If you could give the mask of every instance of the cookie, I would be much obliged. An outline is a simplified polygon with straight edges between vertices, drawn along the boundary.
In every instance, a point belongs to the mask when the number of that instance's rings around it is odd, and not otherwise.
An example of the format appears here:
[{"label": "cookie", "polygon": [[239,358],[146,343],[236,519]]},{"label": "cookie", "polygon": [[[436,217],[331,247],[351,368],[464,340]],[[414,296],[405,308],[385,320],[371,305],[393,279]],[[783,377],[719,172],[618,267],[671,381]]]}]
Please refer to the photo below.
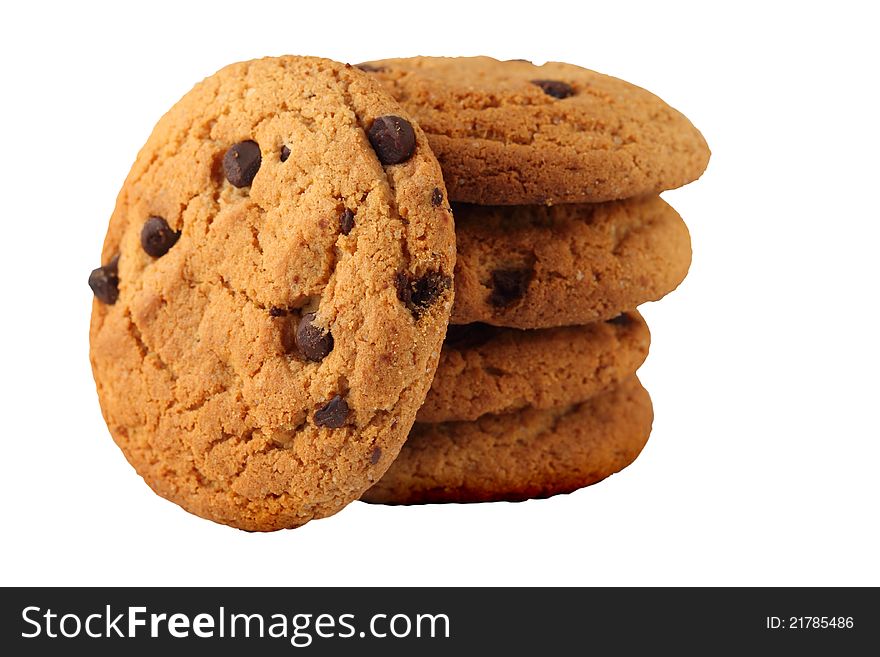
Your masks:
[{"label": "cookie", "polygon": [[453,222],[447,209],[431,201],[444,191],[440,170],[421,130],[373,78],[354,68],[317,58],[283,57],[233,64],[198,84],[161,119],[141,151],[119,195],[104,245],[101,268],[92,273],[91,363],[105,421],[128,460],[157,493],[199,516],[248,530],[286,529],[336,512],[380,478],[403,444],[435,370],[451,306],[455,251]]},{"label": "cookie", "polygon": [[652,94],[627,82],[566,63],[548,63],[538,67],[526,61],[499,61],[486,57],[454,58],[418,57],[377,61],[362,66],[376,76],[418,120],[441,164],[451,200],[471,203],[512,205],[599,202],[650,194],[679,187],[698,178],[706,168],[710,153],[704,138],[686,117]]},{"label": "cookie", "polygon": [[608,321],[586,325],[537,330],[525,330],[494,327],[482,323],[449,327],[435,376],[425,402],[417,414],[417,421],[434,423],[453,421],[474,420],[485,414],[509,413],[527,407],[542,409],[568,405],[583,401],[633,374],[647,357],[650,340],[649,330],[641,316],[633,310]]},{"label": "cookie", "polygon": [[451,322],[457,324],[477,322],[520,328],[542,328],[581,324],[610,319],[645,302],[658,300],[681,284],[692,260],[689,233],[680,216],[659,197],[645,197],[601,204],[577,204],[553,206],[490,206],[456,205],[454,209],[458,247],[458,261],[455,274],[456,297]]},{"label": "cookie", "polygon": [[570,492],[599,481],[621,470],[635,460],[647,441],[654,420],[650,398],[635,376],[614,388],[578,405],[546,410],[528,409],[505,415],[486,415],[476,421],[415,425],[408,440],[397,459],[382,479],[361,498],[368,503],[413,504],[448,502],[518,501]]}]

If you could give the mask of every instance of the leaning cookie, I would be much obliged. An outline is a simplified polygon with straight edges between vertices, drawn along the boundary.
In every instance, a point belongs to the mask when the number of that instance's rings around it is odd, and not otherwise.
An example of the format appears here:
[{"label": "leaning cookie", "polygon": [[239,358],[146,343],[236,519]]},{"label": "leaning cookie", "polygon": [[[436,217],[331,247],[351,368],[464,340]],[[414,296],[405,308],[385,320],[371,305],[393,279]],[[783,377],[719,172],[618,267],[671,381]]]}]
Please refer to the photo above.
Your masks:
[{"label": "leaning cookie", "polygon": [[633,376],[613,389],[578,405],[546,410],[528,409],[505,415],[487,415],[474,422],[459,422],[435,424],[416,424],[398,458],[382,479],[361,498],[367,502],[389,504],[413,504],[447,502],[519,501],[570,492],[597,482],[621,470],[634,461],[646,443],[651,430],[653,412],[649,394]]},{"label": "leaning cookie", "polygon": [[676,288],[686,276],[691,262],[691,245],[687,227],[675,210],[658,197],[645,197],[601,204],[579,204],[552,206],[490,206],[458,205],[454,207],[458,248],[458,261],[455,274],[456,296],[451,322],[457,324],[479,322],[518,328],[541,328],[581,324],[610,319],[645,302],[658,300]]},{"label": "leaning cookie", "polygon": [[624,81],[569,64],[553,62],[538,67],[524,60],[500,61],[488,57],[450,58],[415,57],[371,62],[360,66],[374,74],[419,121],[440,161],[451,200],[483,204],[544,204],[604,201],[654,193],[678,187],[698,178],[707,166],[710,153],[704,138],[686,117],[649,92]]},{"label": "leaning cookie", "polygon": [[452,217],[435,199],[445,193],[440,170],[421,130],[373,78],[355,68],[316,58],[283,57],[233,64],[197,85],[161,119],[139,155],[119,195],[103,248],[103,266],[92,273],[91,362],[105,421],[128,460],[157,493],[202,517],[248,530],[284,529],[335,513],[378,480],[396,456],[423,401],[437,361],[451,306],[455,250]]},{"label": "leaning cookie", "polygon": [[502,328],[481,324],[450,326],[431,388],[417,415],[417,421],[430,423],[473,420],[485,414],[508,413],[528,407],[542,409],[569,405],[583,401],[632,375],[643,363],[648,353],[650,333],[641,315],[632,310],[611,320],[586,325],[537,330]]}]

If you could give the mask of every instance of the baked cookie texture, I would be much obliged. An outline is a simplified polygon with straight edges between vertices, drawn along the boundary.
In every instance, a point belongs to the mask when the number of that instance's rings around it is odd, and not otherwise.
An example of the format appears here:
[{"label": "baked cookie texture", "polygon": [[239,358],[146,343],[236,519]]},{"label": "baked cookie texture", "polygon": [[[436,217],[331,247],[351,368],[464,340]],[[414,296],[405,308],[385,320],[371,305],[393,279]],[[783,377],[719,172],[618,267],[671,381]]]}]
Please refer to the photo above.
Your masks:
[{"label": "baked cookie texture", "polygon": [[676,288],[686,276],[691,262],[691,244],[687,227],[675,210],[658,197],[643,197],[601,204],[573,204],[550,206],[498,206],[454,205],[459,256],[455,273],[456,296],[451,321],[454,325],[476,322],[519,328],[542,328],[583,324],[610,319],[643,303],[658,300]]},{"label": "baked cookie texture", "polygon": [[647,441],[653,420],[652,400],[634,375],[614,388],[580,404],[547,410],[527,409],[505,415],[486,415],[474,422],[456,422],[433,424],[416,424],[398,458],[381,480],[361,498],[367,502],[389,504],[414,504],[448,502],[518,501],[570,492],[599,481],[619,471],[635,460]]},{"label": "baked cookie texture", "polygon": [[440,161],[451,200],[488,205],[502,205],[600,202],[656,193],[681,186],[698,178],[706,168],[710,154],[705,139],[686,117],[652,94],[632,84],[573,65],[554,62],[536,66],[524,60],[500,61],[486,57],[437,58],[418,57],[370,62],[361,66],[376,76],[419,121]]},{"label": "baked cookie texture", "polygon": [[647,357],[650,340],[649,330],[641,315],[632,310],[611,320],[586,325],[537,330],[523,330],[476,324],[449,327],[437,370],[425,402],[417,414],[417,421],[431,423],[474,420],[485,414],[510,413],[527,407],[543,409],[565,406],[584,401],[634,374]]},{"label": "baked cookie texture", "polygon": [[90,334],[92,367],[105,420],[127,459],[158,494],[203,517],[248,530],[288,528],[335,513],[377,481],[395,458],[431,383],[453,299],[454,231],[440,169],[420,129],[374,78],[352,67],[317,58],[281,57],[234,64],[201,82],[160,120],[136,161],[118,197],[103,248],[102,264],[89,279],[95,293]]}]

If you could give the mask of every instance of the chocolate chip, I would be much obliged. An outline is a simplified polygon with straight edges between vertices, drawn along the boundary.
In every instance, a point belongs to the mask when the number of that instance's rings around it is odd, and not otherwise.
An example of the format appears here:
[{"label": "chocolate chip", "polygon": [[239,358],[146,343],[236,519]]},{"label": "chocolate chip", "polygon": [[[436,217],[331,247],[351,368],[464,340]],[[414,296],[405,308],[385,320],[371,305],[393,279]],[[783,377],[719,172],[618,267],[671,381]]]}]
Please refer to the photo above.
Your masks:
[{"label": "chocolate chip", "polygon": [[269,309],[269,315],[276,318],[285,316],[289,313],[286,309],[274,306]]},{"label": "chocolate chip", "polygon": [[451,278],[435,271],[429,272],[415,280],[406,273],[400,272],[396,275],[396,284],[398,297],[410,311],[417,321],[422,315],[451,285]]},{"label": "chocolate chip", "polygon": [[432,192],[431,203],[433,207],[440,207],[443,202],[443,195],[440,189],[435,187]]},{"label": "chocolate chip", "polygon": [[534,275],[533,268],[518,268],[516,269],[500,269],[492,272],[492,291],[489,297],[489,302],[496,307],[507,307],[524,296]]},{"label": "chocolate chip", "polygon": [[317,362],[321,361],[333,350],[334,342],[331,333],[322,329],[314,324],[316,313],[307,313],[300,319],[295,339],[298,352],[307,360]]},{"label": "chocolate chip", "polygon": [[92,290],[95,297],[100,301],[108,305],[112,305],[117,301],[119,290],[118,263],[119,257],[117,254],[108,264],[93,270],[90,274],[88,281],[89,286]]},{"label": "chocolate chip", "polygon": [[346,401],[340,395],[336,395],[321,408],[314,413],[314,423],[319,426],[331,428],[341,428],[345,423],[349,414],[349,407]]},{"label": "chocolate chip", "polygon": [[259,146],[256,142],[249,140],[235,144],[227,150],[223,160],[223,167],[227,180],[234,186],[239,188],[251,185],[261,165],[261,155]]},{"label": "chocolate chip", "polygon": [[619,326],[627,326],[632,323],[632,319],[628,313],[625,312],[611,319],[607,320],[606,324],[607,323]]},{"label": "chocolate chip", "polygon": [[179,239],[181,233],[173,231],[168,224],[165,219],[157,216],[151,216],[144,224],[141,231],[140,239],[143,250],[149,255],[155,258],[159,258],[167,253]]},{"label": "chocolate chip", "polygon": [[381,448],[377,447],[372,450],[370,457],[370,462],[373,466],[377,464],[381,458],[382,452]]},{"label": "chocolate chip", "polygon": [[388,69],[383,66],[378,66],[366,63],[356,64],[355,67],[365,72],[372,73],[384,72]]},{"label": "chocolate chip", "polygon": [[520,58],[516,58],[507,60],[505,61],[509,62],[517,62],[532,63],[531,60]]},{"label": "chocolate chip", "polygon": [[291,153],[290,149],[284,144],[281,149],[280,156],[280,162],[286,162],[289,157]]},{"label": "chocolate chip", "polygon": [[499,328],[478,322],[464,325],[448,325],[444,346],[460,351],[478,347],[487,343],[499,332]]},{"label": "chocolate chip", "polygon": [[563,99],[571,96],[575,94],[574,88],[569,84],[561,81],[553,80],[532,80],[531,83],[536,85],[542,89],[544,93],[558,99]]},{"label": "chocolate chip", "polygon": [[340,214],[339,219],[340,231],[342,235],[348,235],[354,227],[354,213],[349,209],[347,208]]},{"label": "chocolate chip", "polygon": [[368,130],[368,138],[382,164],[398,164],[407,160],[413,155],[415,148],[415,133],[410,123],[401,117],[389,115],[376,118]]}]

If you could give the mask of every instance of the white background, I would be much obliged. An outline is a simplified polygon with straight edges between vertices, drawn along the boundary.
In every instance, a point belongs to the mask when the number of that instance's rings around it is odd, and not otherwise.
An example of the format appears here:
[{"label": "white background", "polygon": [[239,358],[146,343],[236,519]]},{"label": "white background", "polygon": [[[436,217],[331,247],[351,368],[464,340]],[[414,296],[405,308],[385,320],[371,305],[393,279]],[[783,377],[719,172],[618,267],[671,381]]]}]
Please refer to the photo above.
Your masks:
[{"label": "white background", "polygon": [[[0,139],[2,251],[2,535],[1,584],[236,585],[569,585],[879,585],[878,501],[880,497],[878,407],[878,167],[877,22],[863,3],[731,3],[579,3],[375,2],[215,2],[207,3],[8,3],[4,11]],[[384,56],[489,54],[501,58],[568,61],[633,81],[655,92],[688,115],[709,140],[714,155],[703,180],[666,195],[692,229],[695,254],[690,276],[676,294],[642,309],[653,332],[652,354],[640,373],[656,404],[655,431],[642,457],[622,474],[572,495],[518,504],[392,508],[353,504],[333,518],[269,535],[249,534],[196,518],[152,494],[125,461],[102,423],[88,362],[89,271],[95,266],[115,196],[140,146],[161,114],[198,80],[233,61],[284,53],[320,55],[351,63]]]}]

